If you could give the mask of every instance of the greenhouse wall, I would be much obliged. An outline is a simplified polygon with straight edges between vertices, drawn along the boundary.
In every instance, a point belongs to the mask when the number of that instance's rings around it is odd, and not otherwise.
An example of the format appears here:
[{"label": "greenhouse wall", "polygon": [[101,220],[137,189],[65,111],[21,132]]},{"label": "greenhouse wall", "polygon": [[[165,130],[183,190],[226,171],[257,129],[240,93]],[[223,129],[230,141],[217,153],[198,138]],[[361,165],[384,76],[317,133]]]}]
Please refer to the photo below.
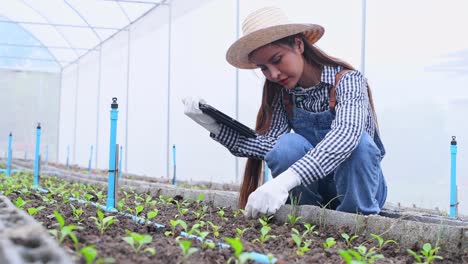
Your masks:
[{"label": "greenhouse wall", "polygon": [[25,158],[32,159],[34,155],[36,128],[38,123],[41,123],[42,129],[45,133],[42,139],[41,151],[43,161],[47,152],[49,160],[56,160],[58,147],[58,134],[60,91],[60,74],[44,72],[34,72],[4,69],[0,69],[0,98],[1,102],[0,143],[0,148],[2,157],[6,157],[8,146],[8,136],[11,131],[12,135],[12,155],[16,158]]},{"label": "greenhouse wall", "polygon": [[[362,71],[361,55],[365,55],[365,74],[372,88],[382,137],[388,153],[383,161],[383,168],[389,188],[388,201],[447,210],[449,201],[450,153],[451,136],[456,135],[458,140],[458,186],[461,212],[468,212],[468,205],[463,202],[468,199],[467,161],[466,152],[467,128],[463,118],[468,109],[467,74],[466,58],[468,41],[458,30],[446,30],[454,25],[467,24],[468,18],[462,14],[462,1],[453,2],[454,8],[447,8],[444,3],[436,1],[394,1],[386,3],[368,1],[367,8],[365,54],[361,54],[362,24],[362,1],[284,1],[239,1],[239,14],[237,14],[237,1],[201,1],[194,5],[194,1],[174,0],[171,4],[155,8],[144,17],[100,46],[100,51],[92,52],[63,70],[61,97],[59,162],[65,162],[67,145],[74,163],[87,167],[90,146],[94,145],[95,154],[93,163],[103,170],[108,166],[110,107],[112,97],[117,97],[119,105],[118,143],[123,146],[123,172],[169,178],[173,176],[173,144],[176,148],[178,179],[237,183],[241,181],[245,159],[236,159],[223,147],[209,138],[208,132],[183,114],[182,97],[197,96],[251,127],[255,127],[255,120],[260,102],[263,77],[258,70],[237,71],[225,61],[225,51],[236,38],[237,15],[240,22],[250,11],[265,5],[274,5],[282,8],[298,22],[318,23],[325,27],[326,33],[317,45],[329,54],[344,59]],[[424,12],[414,21],[414,10],[421,10],[420,6],[439,12],[445,19],[435,19],[431,12]]]}]

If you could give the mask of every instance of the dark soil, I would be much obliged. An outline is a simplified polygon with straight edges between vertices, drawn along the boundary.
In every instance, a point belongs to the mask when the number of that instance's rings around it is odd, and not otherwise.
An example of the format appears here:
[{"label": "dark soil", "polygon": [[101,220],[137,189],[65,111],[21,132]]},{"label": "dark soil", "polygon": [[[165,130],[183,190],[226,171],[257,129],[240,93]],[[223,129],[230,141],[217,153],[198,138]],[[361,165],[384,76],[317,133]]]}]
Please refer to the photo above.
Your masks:
[{"label": "dark soil", "polygon": [[[79,197],[84,200],[84,193],[93,194],[92,200],[104,205],[107,201],[105,195],[98,201],[95,194],[101,191],[104,195],[107,191],[94,187],[94,192],[87,185],[79,184],[68,184],[65,189],[71,192],[51,195],[50,199],[57,202],[50,203],[43,201],[48,194],[33,191],[29,192],[17,190],[6,195],[13,201],[20,196],[24,200],[30,200],[23,209],[44,205],[46,207],[34,216],[46,229],[59,229],[53,211],[57,210],[63,216],[67,225],[76,225],[83,228],[74,232],[79,240],[78,248],[94,244],[99,253],[99,258],[111,258],[117,263],[226,263],[233,255],[232,249],[208,248],[195,239],[191,239],[193,246],[200,249],[185,260],[176,237],[172,235],[166,236],[165,231],[171,231],[170,219],[183,219],[187,224],[189,232],[195,223],[201,223],[194,213],[206,206],[206,214],[200,219],[206,224],[199,230],[211,232],[207,237],[221,243],[225,237],[236,237],[236,228],[247,229],[242,237],[244,251],[254,251],[265,254],[270,254],[278,259],[278,263],[345,263],[338,250],[352,248],[347,246],[340,233],[329,232],[327,227],[317,228],[318,234],[311,234],[306,237],[312,241],[310,246],[311,250],[300,257],[296,253],[297,249],[294,242],[291,238],[291,227],[295,228],[302,232],[305,227],[301,224],[276,224],[275,219],[271,219],[269,225],[271,229],[269,235],[276,236],[263,243],[251,241],[259,237],[262,225],[258,219],[245,219],[243,214],[229,208],[222,208],[225,215],[221,218],[218,213],[220,209],[202,202],[190,201],[184,201],[183,197],[178,196],[171,199],[152,197],[152,201],[158,201],[153,205],[145,202],[149,194],[122,193],[120,197],[125,199],[124,209],[134,210],[137,204],[142,204],[146,208],[137,216],[144,217],[149,210],[159,209],[159,214],[151,221],[164,225],[166,228],[156,228],[152,225],[139,224],[133,221],[128,217],[113,213],[105,213],[106,216],[113,215],[119,220],[112,225],[101,235],[94,221],[89,217],[96,217],[97,209],[94,205],[68,201],[67,197],[77,196],[76,191],[81,193]],[[407,253],[407,249],[394,244],[388,244],[379,253],[385,255],[384,259],[376,261],[375,263],[415,263],[414,258]],[[153,241],[142,248],[153,247],[157,253],[153,256],[145,252],[135,253],[131,246],[121,239],[127,235],[126,230],[143,234],[150,234]],[[433,263],[467,263],[466,258],[462,256],[456,256],[440,251],[436,254],[445,258]],[[75,251],[75,247],[71,239],[66,238],[62,245],[70,254],[74,256],[77,263],[86,263]],[[376,242],[370,238],[359,237],[352,242],[353,246],[363,245],[369,248],[378,246]],[[43,176],[41,186],[55,187],[64,184]],[[328,237],[334,237],[337,243],[326,251],[322,245]],[[71,205],[85,211],[78,219],[74,217]],[[215,237],[208,220],[219,227],[219,234]],[[178,208],[178,203],[180,208],[189,209],[183,215]],[[4,181],[5,177],[0,177],[0,186]],[[179,226],[177,230],[177,235],[183,229]],[[413,248],[414,251],[419,252],[419,248]],[[341,230],[348,234],[349,230]],[[185,241],[189,238],[180,238]]]}]

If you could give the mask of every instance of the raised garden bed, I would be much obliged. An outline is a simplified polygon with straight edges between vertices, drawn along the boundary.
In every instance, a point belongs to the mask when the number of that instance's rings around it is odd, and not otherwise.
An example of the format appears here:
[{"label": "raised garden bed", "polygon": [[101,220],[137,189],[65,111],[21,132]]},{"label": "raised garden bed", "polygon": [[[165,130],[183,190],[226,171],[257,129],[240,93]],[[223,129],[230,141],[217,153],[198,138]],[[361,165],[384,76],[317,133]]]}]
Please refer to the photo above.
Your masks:
[{"label": "raised garden bed", "polygon": [[[399,246],[398,242],[379,241],[380,236],[356,237],[345,228],[337,232],[331,232],[326,223],[302,223],[291,214],[289,223],[276,223],[274,218],[252,219],[245,219],[241,210],[217,207],[203,202],[203,198],[188,200],[181,196],[169,197],[154,197],[148,194],[133,191],[121,192],[117,209],[148,220],[165,226],[159,229],[152,224],[137,223],[127,216],[117,213],[103,212],[91,203],[106,204],[106,191],[100,187],[84,184],[66,182],[54,177],[41,177],[40,187],[47,189],[49,193],[32,190],[32,175],[19,173],[7,178],[0,176],[0,192],[10,198],[15,205],[33,215],[35,219],[52,232],[78,263],[94,263],[98,260],[119,263],[241,263],[243,257],[247,257],[247,252],[256,252],[268,256],[271,262],[282,263],[351,263],[351,259],[365,261],[357,263],[395,263],[414,263],[418,260],[405,248]],[[461,263],[467,261],[466,256],[449,254],[443,251],[443,244],[441,250],[432,250],[432,256],[440,256],[443,260],[434,259],[435,263]],[[139,240],[138,235],[147,235],[145,244],[136,252],[137,242],[132,247],[128,242]],[[230,244],[242,244],[244,250],[236,252],[231,248],[221,248],[219,243]],[[182,231],[196,236],[209,238],[213,243],[180,236]],[[98,226],[100,211],[107,223],[114,221],[104,230]],[[422,261],[427,260],[420,248],[410,248]],[[94,251],[98,256],[91,260]],[[238,236],[240,240],[228,240]],[[71,201],[70,198],[85,202]],[[190,243],[190,247],[182,249]],[[350,236],[346,242],[346,235]]]}]

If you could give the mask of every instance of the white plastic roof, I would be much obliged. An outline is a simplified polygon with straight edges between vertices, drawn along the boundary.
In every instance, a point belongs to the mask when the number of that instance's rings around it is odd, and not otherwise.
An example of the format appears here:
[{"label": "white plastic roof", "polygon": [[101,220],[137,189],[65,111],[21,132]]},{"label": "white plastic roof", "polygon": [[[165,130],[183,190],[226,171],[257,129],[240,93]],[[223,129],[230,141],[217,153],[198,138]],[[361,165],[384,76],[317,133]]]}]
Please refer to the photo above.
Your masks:
[{"label": "white plastic roof", "polygon": [[168,1],[166,0],[0,0],[0,67],[51,71],[52,68],[60,69],[75,61],[81,56],[92,50],[97,50],[102,42],[125,28],[150,10]]}]

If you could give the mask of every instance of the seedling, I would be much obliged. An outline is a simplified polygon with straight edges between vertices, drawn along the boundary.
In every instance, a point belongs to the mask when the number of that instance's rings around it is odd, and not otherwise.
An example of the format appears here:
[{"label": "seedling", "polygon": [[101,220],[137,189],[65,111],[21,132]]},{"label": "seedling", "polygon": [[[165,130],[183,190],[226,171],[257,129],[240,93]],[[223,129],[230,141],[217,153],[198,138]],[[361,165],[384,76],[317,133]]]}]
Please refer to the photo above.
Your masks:
[{"label": "seedling", "polygon": [[243,245],[240,239],[241,238],[235,237],[237,238],[231,238],[227,237],[223,239],[231,246],[231,247],[234,251],[234,256],[229,258],[227,262],[229,264],[229,263],[242,264],[247,263],[247,262],[251,257],[249,253],[245,252],[243,252]]},{"label": "seedling", "polygon": [[301,193],[296,197],[295,198],[292,194],[292,192],[289,196],[292,208],[290,214],[287,215],[288,219],[287,223],[288,223],[292,226],[293,226],[303,217],[297,216],[297,207],[300,201],[302,193]]},{"label": "seedling", "polygon": [[396,241],[394,240],[384,240],[381,236],[374,234],[371,233],[370,236],[376,240],[378,244],[379,245],[378,250],[381,251],[385,245],[392,243],[395,243],[393,244],[398,245]]},{"label": "seedling", "polygon": [[248,227],[243,229],[237,228],[236,229],[236,238],[240,238],[238,239],[242,238],[244,233],[248,230],[250,229]]},{"label": "seedling", "polygon": [[440,247],[431,248],[433,246],[429,243],[425,243],[423,246],[422,250],[419,252],[422,254],[419,254],[410,249],[407,249],[407,252],[411,254],[416,260],[417,263],[430,263],[437,259],[443,259],[443,257],[436,255]]},{"label": "seedling", "polygon": [[115,222],[119,220],[115,219],[115,216],[110,216],[104,217],[104,214],[99,210],[98,209],[97,214],[98,218],[94,217],[90,217],[88,218],[93,219],[97,227],[100,232],[100,236],[102,236],[106,229]]},{"label": "seedling", "polygon": [[188,234],[192,235],[190,234],[196,233],[202,240],[202,248],[208,248],[206,247],[213,249],[215,248],[215,243],[206,239],[206,238],[209,234],[209,232],[207,231],[201,231],[197,228],[200,227],[200,224],[196,223],[198,224],[193,225],[191,229],[188,233]]},{"label": "seedling", "polygon": [[234,210],[233,213],[234,217],[236,217],[241,213],[243,215],[245,215],[245,210],[243,209],[237,209],[239,210]]},{"label": "seedling", "polygon": [[37,214],[40,211],[46,208],[44,207],[46,206],[41,206],[34,208],[32,207],[27,209],[29,215],[33,216]]},{"label": "seedling", "polygon": [[86,263],[87,264],[93,264],[95,259],[97,258],[98,253],[94,246],[92,245],[93,246],[88,246],[81,248],[79,252],[84,259]]},{"label": "seedling", "polygon": [[192,242],[188,240],[177,240],[179,243],[179,245],[182,250],[182,253],[185,261],[189,256],[198,251],[198,249],[193,247],[191,247],[192,243]]},{"label": "seedling", "polygon": [[293,228],[292,227],[292,232],[291,237],[295,243],[298,250],[297,249],[296,253],[298,256],[302,256],[309,251],[310,251],[310,248],[311,240],[307,240],[303,241],[307,231],[304,232],[304,234],[300,234],[300,233],[297,229]]},{"label": "seedling", "polygon": [[78,244],[78,240],[74,233],[73,234],[73,230],[77,229],[81,229],[82,228],[74,225],[65,225],[65,221],[63,217],[58,211],[54,211],[54,215],[56,219],[59,224],[59,235],[57,230],[49,230],[49,232],[53,235],[58,238],[59,244],[61,244],[67,236],[72,240],[74,244],[76,249],[77,249]]},{"label": "seedling", "polygon": [[342,233],[341,236],[345,241],[348,247],[352,247],[353,245],[352,246],[352,241],[356,239],[357,238],[359,237],[356,235],[351,236],[346,233]]},{"label": "seedling", "polygon": [[[152,242],[152,238],[150,235],[140,234],[126,230],[126,232],[129,236],[121,238],[133,248],[136,253],[139,253],[143,246]],[[143,249],[143,252],[147,252],[151,255],[155,255],[157,251],[153,248],[147,247]]]},{"label": "seedling", "polygon": [[97,258],[98,256],[98,251],[96,250],[94,245],[89,245],[91,246],[86,246],[80,249],[79,253],[84,259],[86,264],[90,264],[97,263],[95,264],[108,263],[113,263],[116,261],[112,258]]},{"label": "seedling", "polygon": [[204,194],[200,193],[197,198],[196,203],[198,208],[200,206],[204,198]]},{"label": "seedling", "polygon": [[314,224],[313,226],[309,223],[304,223],[303,225],[306,230],[306,232],[305,230],[302,236],[304,237],[309,234],[318,235],[320,234],[316,231],[314,231],[314,230],[316,226]]},{"label": "seedling", "polygon": [[158,209],[155,209],[152,211],[147,212],[147,214],[146,223],[149,224],[150,220],[154,218],[158,215],[159,211]]},{"label": "seedling", "polygon": [[152,197],[150,195],[146,194],[145,199],[145,207],[147,207],[154,206],[156,203],[156,201],[152,199]]},{"label": "seedling", "polygon": [[177,214],[176,213],[175,218],[177,218],[180,216],[186,215],[184,214],[188,212],[188,209],[186,208],[181,207],[184,206],[185,203],[184,202],[180,202],[176,200],[175,202],[178,210],[179,214]]},{"label": "seedling", "polygon": [[30,202],[30,200],[28,200],[24,201],[21,197],[19,197],[15,200],[14,201],[14,205],[19,209],[23,209],[23,208],[26,204]]},{"label": "seedling", "polygon": [[92,194],[86,193],[85,192],[84,196],[87,201],[92,201],[94,197]]},{"label": "seedling", "polygon": [[122,200],[121,198],[117,204],[116,208],[118,211],[122,211],[124,208],[125,204],[125,200],[123,197]]},{"label": "seedling", "polygon": [[194,212],[192,213],[195,215],[198,220],[202,220],[206,215],[206,211],[208,210],[208,206],[204,205],[203,206]]},{"label": "seedling", "polygon": [[180,219],[176,220],[170,219],[170,224],[172,228],[172,231],[166,231],[165,234],[167,236],[171,235],[174,236],[176,235],[176,228],[179,224],[183,229],[185,231],[187,230],[187,226],[186,222]]},{"label": "seedling", "polygon": [[334,238],[332,237],[328,237],[324,243],[322,244],[325,250],[329,249],[336,244],[336,242]]},{"label": "seedling", "polygon": [[303,218],[299,216],[299,217],[295,215],[288,214],[288,223],[292,226],[293,226],[301,219]]},{"label": "seedling", "polygon": [[219,218],[220,216],[221,220],[226,221],[228,220],[228,218],[223,216],[225,215],[224,207],[218,207],[218,211],[217,214]]},{"label": "seedling", "polygon": [[364,246],[360,245],[362,246],[354,247],[357,251],[352,249],[344,250],[340,250],[338,251],[339,253],[346,262],[348,264],[362,263],[364,264],[368,263],[372,263],[379,259],[384,259],[384,256],[381,254],[377,254],[375,250],[375,247],[370,248],[369,250]]},{"label": "seedling", "polygon": [[274,216],[275,215],[268,216],[264,215],[262,216],[258,219],[259,221],[262,225],[263,226],[268,226],[269,224],[269,223]]},{"label": "seedling", "polygon": [[262,244],[266,242],[267,240],[272,238],[276,238],[276,236],[274,235],[270,235],[268,234],[271,229],[271,227],[267,226],[263,226],[260,231],[260,237],[255,239],[252,241],[253,243],[258,242],[262,243]]},{"label": "seedling", "polygon": [[217,237],[219,236],[219,231],[220,227],[215,225],[210,221],[206,222],[211,226],[212,230],[214,236]]},{"label": "seedling", "polygon": [[75,208],[73,204],[70,204],[70,205],[72,209],[73,219],[78,222],[80,222],[80,218],[81,216],[84,212],[85,211],[79,208]]},{"label": "seedling", "polygon": [[103,200],[104,196],[103,192],[101,191],[97,192],[95,192],[95,194],[98,200],[101,201]]}]

